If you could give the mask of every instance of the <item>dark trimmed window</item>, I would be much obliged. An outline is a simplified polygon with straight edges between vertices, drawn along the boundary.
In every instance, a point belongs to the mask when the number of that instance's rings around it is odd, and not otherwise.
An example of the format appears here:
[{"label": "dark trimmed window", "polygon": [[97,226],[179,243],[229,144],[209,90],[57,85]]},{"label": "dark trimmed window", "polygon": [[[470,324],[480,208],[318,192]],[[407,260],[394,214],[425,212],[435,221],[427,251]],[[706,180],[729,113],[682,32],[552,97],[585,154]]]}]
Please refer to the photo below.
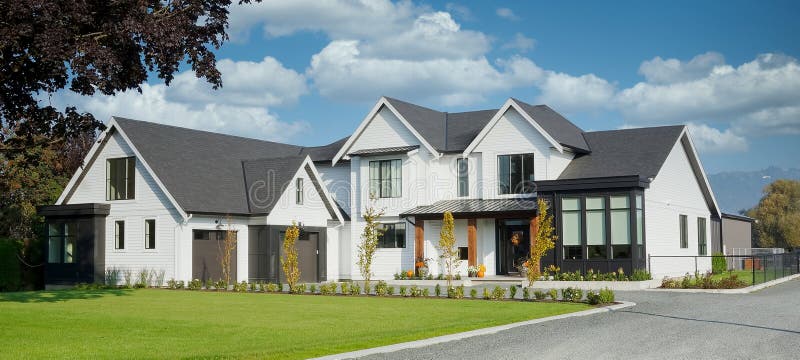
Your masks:
[{"label": "dark trimmed window", "polygon": [[53,223],[48,225],[48,263],[75,263],[77,260],[77,224],[74,222],[66,222],[62,223]]},{"label": "dark trimmed window", "polygon": [[680,243],[680,248],[688,248],[688,232],[687,215],[679,215],[679,221]]},{"label": "dark trimmed window", "polygon": [[707,249],[706,226],[706,218],[697,218],[698,226],[698,255],[707,255]]},{"label": "dark trimmed window", "polygon": [[136,160],[134,156],[125,158],[107,159],[107,166],[106,176],[107,184],[107,200],[127,200],[135,198],[135,168]]},{"label": "dark trimmed window", "polygon": [[[226,230],[202,230],[195,229],[193,232],[193,240],[208,240],[221,241],[225,239],[227,232]],[[234,239],[236,236],[236,232],[233,233]]]},{"label": "dark trimmed window", "polygon": [[498,194],[521,194],[532,193],[534,190],[533,186],[534,176],[534,154],[515,154],[513,155],[499,155],[497,168],[498,170]]},{"label": "dark trimmed window", "polygon": [[390,160],[369,161],[370,194],[380,198],[394,198],[402,196],[402,161],[398,159]]},{"label": "dark trimmed window", "polygon": [[391,224],[383,224],[383,233],[379,236],[378,247],[381,248],[405,248],[405,236],[406,238],[405,229],[405,223],[393,223]]},{"label": "dark trimmed window", "polygon": [[457,160],[458,182],[458,197],[465,197],[469,196],[469,175],[468,177],[469,159],[467,158],[460,158]]},{"label": "dark trimmed window", "polygon": [[564,250],[564,259],[583,259],[581,240],[581,198],[563,198],[561,215],[562,219],[562,239]]},{"label": "dark trimmed window", "polygon": [[115,229],[114,233],[115,237],[115,249],[125,249],[125,221],[115,221]]},{"label": "dark trimmed window", "polygon": [[468,261],[468,253],[469,255],[468,247],[458,247],[459,259],[460,260]]},{"label": "dark trimmed window", "polygon": [[155,219],[145,219],[145,249],[155,249],[156,245],[156,223]]},{"label": "dark trimmed window", "polygon": [[302,205],[303,203],[304,198],[303,189],[303,178],[297,178],[296,181],[296,204]]},{"label": "dark trimmed window", "polygon": [[602,196],[598,197],[586,197],[586,230],[588,257],[590,259],[607,259],[606,224],[606,198]]},{"label": "dark trimmed window", "polygon": [[610,221],[612,252],[613,259],[626,259],[631,257],[631,238],[630,205],[630,197],[627,195],[610,196]]}]

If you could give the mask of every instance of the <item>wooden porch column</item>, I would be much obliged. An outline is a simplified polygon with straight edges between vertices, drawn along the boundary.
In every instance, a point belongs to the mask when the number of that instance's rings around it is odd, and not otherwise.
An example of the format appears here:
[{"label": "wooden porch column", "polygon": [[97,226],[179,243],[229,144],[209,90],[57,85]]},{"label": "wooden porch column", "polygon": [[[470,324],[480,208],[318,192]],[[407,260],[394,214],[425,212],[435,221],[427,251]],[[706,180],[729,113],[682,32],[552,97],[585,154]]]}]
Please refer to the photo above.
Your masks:
[{"label": "wooden porch column", "polygon": [[424,258],[424,220],[419,219],[415,219],[415,262],[420,260]]},{"label": "wooden porch column", "polygon": [[468,266],[477,266],[477,227],[475,218],[469,218],[468,221]]}]

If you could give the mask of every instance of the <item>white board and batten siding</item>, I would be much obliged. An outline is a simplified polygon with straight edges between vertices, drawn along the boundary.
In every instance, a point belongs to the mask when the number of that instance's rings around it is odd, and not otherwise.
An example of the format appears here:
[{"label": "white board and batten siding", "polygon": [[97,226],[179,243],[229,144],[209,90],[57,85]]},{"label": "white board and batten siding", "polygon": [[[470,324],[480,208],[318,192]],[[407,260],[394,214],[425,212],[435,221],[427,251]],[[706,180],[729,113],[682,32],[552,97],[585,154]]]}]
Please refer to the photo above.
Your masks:
[{"label": "white board and batten siding", "polygon": [[[495,240],[494,219],[482,219],[476,219],[477,237],[477,247],[476,251],[477,255],[476,263],[485,265],[486,269],[486,275],[493,276],[496,274],[495,257]],[[441,252],[438,247],[442,225],[442,221],[437,220],[433,221],[425,221],[424,230],[425,258],[432,259],[429,263],[429,271],[435,276],[441,274],[446,274],[446,269],[444,261],[440,258]],[[456,247],[468,247],[468,219],[454,219],[454,235],[456,239]],[[461,260],[454,269],[454,273],[460,274],[465,277],[467,276],[468,260]]]},{"label": "white board and batten siding", "polygon": [[[656,177],[645,191],[645,224],[647,252],[652,256],[665,255],[695,256],[699,254],[698,245],[698,218],[706,218],[706,247],[707,255],[711,255],[711,214],[686,153],[679,140],[674,146]],[[665,276],[681,276],[694,271],[695,260],[691,258],[652,258],[650,266],[655,279]],[[688,248],[680,248],[680,230],[679,215],[687,215]],[[710,270],[711,262],[708,258],[698,259],[698,272],[703,273]]]},{"label": "white board and batten siding", "polygon": [[[145,268],[165,272],[166,280],[176,276],[176,248],[175,239],[180,230],[179,225],[182,220],[178,212],[147,171],[141,161],[137,158],[135,172],[135,198],[130,200],[107,201],[106,162],[110,159],[134,156],[134,152],[118,132],[114,132],[101,150],[97,158],[86,171],[84,178],[77,186],[72,196],[65,204],[96,203],[106,203],[111,205],[110,214],[106,219],[105,260],[106,269],[113,268],[136,271]],[[144,231],[146,219],[156,219],[156,249],[145,249],[145,236]],[[115,249],[115,221],[125,221],[125,249]]]},{"label": "white board and batten siding", "polygon": [[530,153],[534,153],[534,180],[549,180],[556,179],[570,162],[573,156],[569,151],[562,154],[552,148],[552,144],[530,123],[512,107],[508,109],[480,141],[473,152],[482,153],[482,198],[512,197],[521,195],[498,195],[497,166],[497,156],[502,155]]}]

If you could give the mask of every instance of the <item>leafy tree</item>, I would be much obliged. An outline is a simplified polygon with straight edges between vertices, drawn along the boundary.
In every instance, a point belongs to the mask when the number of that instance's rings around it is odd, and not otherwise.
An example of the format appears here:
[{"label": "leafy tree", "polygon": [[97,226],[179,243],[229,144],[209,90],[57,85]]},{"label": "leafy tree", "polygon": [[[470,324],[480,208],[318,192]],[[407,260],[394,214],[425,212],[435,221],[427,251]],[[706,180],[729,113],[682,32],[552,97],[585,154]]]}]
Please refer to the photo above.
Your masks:
[{"label": "leafy tree", "polygon": [[758,220],[754,225],[756,236],[760,247],[800,247],[800,181],[783,179],[778,179],[764,188],[764,195],[756,207],[748,211],[747,215]]},{"label": "leafy tree", "polygon": [[296,241],[298,240],[300,231],[297,225],[293,222],[291,226],[286,229],[282,249],[283,247],[283,256],[281,260],[282,269],[284,273],[290,292],[294,292],[297,282],[299,281],[300,275],[298,256],[296,245]]},{"label": "leafy tree", "polygon": [[[35,205],[52,204],[70,177],[82,163],[86,153],[95,139],[95,132],[104,126],[91,115],[74,107],[58,109],[48,100],[59,91],[69,91],[79,95],[114,94],[128,90],[141,91],[140,85],[152,74],[169,84],[181,66],[187,66],[216,89],[223,85],[213,52],[228,39],[226,32],[230,0],[129,0],[111,1],[95,0],[67,1],[15,0],[0,2],[0,234],[25,244],[22,255],[28,263],[39,264],[43,260],[35,254],[41,250],[36,233],[43,220],[35,215]],[[249,3],[253,0],[242,0],[238,3]]]},{"label": "leafy tree", "polygon": [[374,196],[370,196],[371,202],[366,208],[362,217],[365,222],[365,226],[362,232],[361,237],[362,241],[358,246],[358,264],[360,273],[365,280],[364,288],[367,293],[369,292],[372,272],[371,267],[375,252],[377,251],[379,239],[384,230],[378,220],[384,214],[384,210],[376,208],[375,204],[376,200]]},{"label": "leafy tree", "polygon": [[454,233],[454,220],[451,212],[448,211],[444,213],[443,221],[438,246],[440,253],[440,257],[443,261],[446,272],[446,278],[449,292],[452,287],[452,283],[454,268],[457,267],[460,260],[458,260],[458,250],[456,246],[456,239]]},{"label": "leafy tree", "polygon": [[557,237],[554,233],[553,216],[548,210],[548,205],[542,198],[537,199],[538,211],[538,226],[534,241],[530,248],[530,256],[525,265],[527,269],[527,277],[530,287],[541,276],[541,257],[548,251],[554,248]]}]

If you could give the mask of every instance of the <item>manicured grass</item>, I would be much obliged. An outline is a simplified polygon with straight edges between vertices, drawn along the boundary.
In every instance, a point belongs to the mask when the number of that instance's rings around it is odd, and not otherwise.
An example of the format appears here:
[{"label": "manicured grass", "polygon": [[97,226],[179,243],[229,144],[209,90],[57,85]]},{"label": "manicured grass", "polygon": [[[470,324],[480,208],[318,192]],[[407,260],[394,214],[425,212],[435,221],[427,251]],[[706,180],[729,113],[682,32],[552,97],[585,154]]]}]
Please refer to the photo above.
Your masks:
[{"label": "manicured grass", "polygon": [[[749,286],[753,285],[753,270],[736,270],[732,271],[727,271],[723,273],[711,275],[714,280],[718,280],[729,276],[729,274],[736,274],[738,279],[742,280]],[[756,284],[759,284],[776,279],[775,272],[774,268],[770,268],[766,270],[755,270],[755,276]],[[777,274],[778,278],[782,277],[782,273],[780,267]]]},{"label": "manicured grass", "polygon": [[90,291],[65,290],[44,292],[0,293],[0,338],[3,344],[2,357],[19,358],[305,358],[391,344],[588,309],[586,304],[501,302],[474,300],[356,297],[302,296],[271,294],[198,292],[163,290],[116,290]]}]

